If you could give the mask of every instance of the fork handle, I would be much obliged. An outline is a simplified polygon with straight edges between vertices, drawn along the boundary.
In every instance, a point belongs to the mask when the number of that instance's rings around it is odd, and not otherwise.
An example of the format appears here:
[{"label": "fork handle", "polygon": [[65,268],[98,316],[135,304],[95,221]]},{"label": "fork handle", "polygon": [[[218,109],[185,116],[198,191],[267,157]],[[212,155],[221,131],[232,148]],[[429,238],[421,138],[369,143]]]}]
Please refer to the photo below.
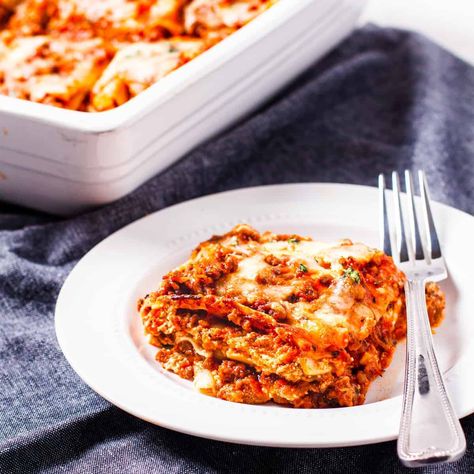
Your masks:
[{"label": "fork handle", "polygon": [[442,462],[451,462],[461,457],[466,448],[465,437],[444,385],[443,379],[438,366],[433,346],[433,342],[426,305],[425,288],[425,280],[407,280],[405,287],[407,322],[407,355],[402,414],[398,443],[398,455],[405,466],[413,467]]}]

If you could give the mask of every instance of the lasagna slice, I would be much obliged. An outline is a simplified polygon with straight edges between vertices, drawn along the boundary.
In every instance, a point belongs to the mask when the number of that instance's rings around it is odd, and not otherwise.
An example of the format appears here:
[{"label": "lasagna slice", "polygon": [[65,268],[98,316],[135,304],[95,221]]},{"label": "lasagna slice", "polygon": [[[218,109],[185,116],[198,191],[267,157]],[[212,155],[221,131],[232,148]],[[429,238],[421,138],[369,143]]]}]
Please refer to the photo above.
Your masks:
[{"label": "lasagna slice", "polygon": [[135,96],[206,49],[206,45],[202,39],[182,37],[175,37],[171,39],[150,43],[139,42],[129,45],[118,51],[114,58],[93,88],[91,98],[91,110],[104,111],[118,106]]},{"label": "lasagna slice", "polygon": [[[295,235],[279,235],[268,232],[261,234],[247,225],[239,225],[225,235],[214,237],[196,247],[188,261],[165,276],[159,289],[139,301],[138,307],[145,329],[157,351],[156,358],[164,368],[194,382],[197,389],[206,394],[234,402],[263,403],[270,401],[299,408],[352,406],[363,403],[371,381],[381,375],[390,362],[397,342],[405,335],[404,275],[395,266],[392,259],[379,250],[346,240],[330,243],[323,243]],[[444,312],[444,296],[436,285],[430,283],[427,293],[431,324],[439,324]]]},{"label": "lasagna slice", "polygon": [[29,37],[19,37],[3,45],[0,49],[0,94],[71,109],[80,109],[85,98],[110,59],[109,52],[100,39],[94,39],[77,42],[40,35]]},{"label": "lasagna slice", "polygon": [[274,4],[276,0],[193,0],[185,7],[184,20],[185,29],[188,34],[194,34],[208,38],[222,39],[241,27],[253,19]]}]

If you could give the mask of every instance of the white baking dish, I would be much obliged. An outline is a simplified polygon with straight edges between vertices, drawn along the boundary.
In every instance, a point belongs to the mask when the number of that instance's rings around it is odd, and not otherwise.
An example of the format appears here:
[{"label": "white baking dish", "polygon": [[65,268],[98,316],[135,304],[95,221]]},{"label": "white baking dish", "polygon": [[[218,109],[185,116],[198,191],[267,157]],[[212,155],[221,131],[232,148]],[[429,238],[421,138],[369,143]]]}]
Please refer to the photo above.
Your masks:
[{"label": "white baking dish", "polygon": [[0,96],[0,199],[59,214],[69,214],[112,201],[126,194],[182,156],[198,144],[225,128],[259,105],[344,38],[354,27],[365,0],[282,0],[252,22],[125,104],[113,110],[97,113],[71,111],[7,97]]}]

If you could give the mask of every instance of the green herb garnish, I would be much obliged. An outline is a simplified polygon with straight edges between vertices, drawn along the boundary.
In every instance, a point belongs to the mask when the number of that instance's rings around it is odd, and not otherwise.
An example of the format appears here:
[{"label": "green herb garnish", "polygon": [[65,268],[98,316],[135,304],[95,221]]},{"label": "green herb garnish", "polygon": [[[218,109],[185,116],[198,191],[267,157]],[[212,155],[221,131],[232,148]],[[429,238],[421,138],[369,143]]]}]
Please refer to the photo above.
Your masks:
[{"label": "green herb garnish", "polygon": [[302,263],[300,263],[299,266],[299,270],[302,272],[308,272],[308,268]]},{"label": "green herb garnish", "polygon": [[359,272],[351,267],[348,267],[344,272],[344,277],[348,277],[352,279],[354,283],[360,284],[361,281]]},{"label": "green herb garnish", "polygon": [[314,259],[317,264],[319,264],[318,256],[317,258],[315,255]]},{"label": "green herb garnish", "polygon": [[289,240],[288,238],[288,243],[293,244],[299,243],[299,239],[295,238],[290,238]]}]

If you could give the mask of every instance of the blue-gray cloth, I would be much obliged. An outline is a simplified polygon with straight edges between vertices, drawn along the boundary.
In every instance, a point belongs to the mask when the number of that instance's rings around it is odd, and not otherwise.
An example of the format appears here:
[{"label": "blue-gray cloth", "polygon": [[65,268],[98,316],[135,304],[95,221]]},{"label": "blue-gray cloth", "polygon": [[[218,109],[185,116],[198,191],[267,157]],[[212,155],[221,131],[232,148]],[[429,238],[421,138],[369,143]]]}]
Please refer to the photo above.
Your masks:
[{"label": "blue-gray cloth", "polygon": [[[395,442],[341,449],[299,450],[252,447],[216,442],[176,433],[141,421],[106,402],[82,382],[65,360],[56,341],[53,324],[54,305],[61,286],[76,262],[105,236],[143,215],[187,199],[224,190],[267,183],[325,181],[376,185],[377,172],[425,168],[435,199],[471,213],[474,209],[474,69],[424,38],[414,34],[368,26],[356,32],[336,50],[314,66],[264,108],[229,131],[202,146],[128,196],[111,205],[74,218],[62,219],[2,204],[0,212],[0,473],[58,472],[73,473],[197,473],[214,472],[383,473],[406,472],[397,459]],[[469,444],[466,456],[455,464],[418,470],[427,473],[441,472],[474,473],[474,416],[462,420]]]}]

